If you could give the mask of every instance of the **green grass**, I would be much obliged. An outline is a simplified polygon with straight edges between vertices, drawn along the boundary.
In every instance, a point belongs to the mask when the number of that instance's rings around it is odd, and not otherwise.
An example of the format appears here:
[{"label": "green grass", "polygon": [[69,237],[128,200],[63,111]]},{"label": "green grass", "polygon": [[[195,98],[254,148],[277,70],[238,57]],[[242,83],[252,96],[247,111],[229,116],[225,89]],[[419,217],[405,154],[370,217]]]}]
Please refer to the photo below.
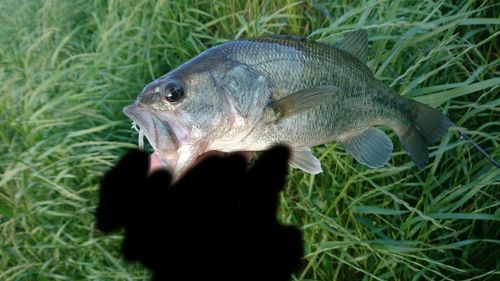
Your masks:
[{"label": "green grass", "polygon": [[[490,153],[500,159],[500,69],[499,46],[500,6],[491,1],[456,1],[459,5],[444,1],[307,1],[216,2],[208,1],[88,1],[46,0],[42,1],[3,0],[0,6],[0,280],[144,280],[149,274],[136,265],[121,261],[118,252],[121,235],[103,236],[95,231],[92,213],[97,203],[98,184],[101,177],[127,149],[136,147],[136,135],[121,110],[134,99],[145,84],[209,47],[231,39],[280,33],[300,35],[324,42],[336,42],[348,31],[364,26],[369,32],[369,66],[377,77],[402,94],[440,109]],[[321,158],[325,172],[314,177],[293,169],[285,192],[281,195],[280,220],[302,226],[306,253],[304,265],[294,276],[295,280],[498,280],[500,276],[500,173],[452,130],[432,150],[431,163],[423,170],[416,169],[397,143],[389,164],[382,169],[370,170],[357,163],[334,143],[315,148],[315,154]]]}]

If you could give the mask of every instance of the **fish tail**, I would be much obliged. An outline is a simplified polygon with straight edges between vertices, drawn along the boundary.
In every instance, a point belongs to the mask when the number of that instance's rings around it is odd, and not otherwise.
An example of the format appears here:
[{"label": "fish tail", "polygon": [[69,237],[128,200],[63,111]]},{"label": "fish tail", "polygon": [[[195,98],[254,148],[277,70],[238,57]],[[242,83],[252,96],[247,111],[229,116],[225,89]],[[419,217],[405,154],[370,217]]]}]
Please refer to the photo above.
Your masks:
[{"label": "fish tail", "polygon": [[398,135],[403,146],[415,164],[419,168],[423,168],[429,159],[428,146],[440,140],[442,137],[453,124],[447,117],[437,110],[426,105],[413,100],[408,100],[410,103],[410,119],[405,128],[397,130]]}]

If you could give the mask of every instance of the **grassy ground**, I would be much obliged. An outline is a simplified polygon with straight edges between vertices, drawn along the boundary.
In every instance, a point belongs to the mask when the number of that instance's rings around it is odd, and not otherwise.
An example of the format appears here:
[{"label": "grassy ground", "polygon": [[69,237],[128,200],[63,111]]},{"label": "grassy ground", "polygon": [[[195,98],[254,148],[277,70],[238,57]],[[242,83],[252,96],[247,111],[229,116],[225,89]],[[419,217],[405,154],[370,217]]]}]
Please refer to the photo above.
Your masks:
[{"label": "grassy ground", "polygon": [[[119,235],[102,237],[95,231],[92,212],[97,204],[97,188],[101,175],[129,148],[136,147],[136,135],[130,127],[130,121],[121,113],[122,107],[132,101],[145,84],[209,47],[230,39],[280,33],[301,35],[325,42],[335,42],[351,29],[366,27],[370,37],[369,65],[375,75],[402,94],[440,109],[498,159],[500,155],[500,70],[499,45],[500,7],[492,1],[462,1],[458,6],[446,1],[306,1],[264,1],[259,2],[191,1],[71,1],[56,0],[38,1],[5,0],[0,2],[0,280],[141,280],[148,277],[147,272],[118,258]],[[281,221],[302,226],[306,252],[305,263],[293,280],[498,280],[500,276],[500,169],[495,169],[452,130],[432,151],[433,158],[425,170],[416,169],[397,143],[389,164],[382,169],[370,170],[358,164],[334,143],[316,148],[315,153],[322,161],[325,172],[315,177],[293,170],[286,190],[282,195],[280,214]]]}]

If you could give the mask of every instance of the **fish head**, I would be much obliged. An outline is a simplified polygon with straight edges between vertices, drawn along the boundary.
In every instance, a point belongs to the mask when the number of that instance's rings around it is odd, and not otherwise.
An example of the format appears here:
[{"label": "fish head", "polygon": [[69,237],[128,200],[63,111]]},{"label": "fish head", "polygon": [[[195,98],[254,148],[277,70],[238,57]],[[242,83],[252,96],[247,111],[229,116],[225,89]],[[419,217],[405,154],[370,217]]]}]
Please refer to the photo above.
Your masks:
[{"label": "fish head", "polygon": [[155,151],[155,155],[160,161],[163,166],[172,171],[177,175],[191,164],[198,156],[207,151],[211,141],[224,133],[229,122],[227,102],[213,78],[213,69],[216,65],[209,67],[207,63],[194,61],[182,66],[148,84],[141,92],[134,103],[124,108],[123,112],[139,127],[139,141],[141,145],[141,137],[145,136]]}]

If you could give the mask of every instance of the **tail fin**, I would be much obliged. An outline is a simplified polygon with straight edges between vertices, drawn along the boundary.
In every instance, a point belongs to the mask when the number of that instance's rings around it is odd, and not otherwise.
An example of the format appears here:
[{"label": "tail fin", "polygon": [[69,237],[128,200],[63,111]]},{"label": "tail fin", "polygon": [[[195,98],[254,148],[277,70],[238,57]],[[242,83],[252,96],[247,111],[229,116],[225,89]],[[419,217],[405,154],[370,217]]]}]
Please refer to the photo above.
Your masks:
[{"label": "tail fin", "polygon": [[410,125],[399,135],[400,141],[412,160],[418,168],[423,168],[428,161],[428,146],[433,143],[439,140],[453,124],[449,119],[437,110],[428,106],[412,100],[410,100],[412,112]]},{"label": "tail fin", "polygon": [[[413,100],[410,100],[412,112],[410,125],[399,135],[400,140],[413,161],[418,168],[423,168],[428,161],[428,145],[438,141],[446,132],[448,128],[455,125],[445,116],[437,110]],[[469,137],[466,133],[459,129],[460,136],[465,139],[470,143],[497,168],[500,168],[500,164],[490,155]]]}]

